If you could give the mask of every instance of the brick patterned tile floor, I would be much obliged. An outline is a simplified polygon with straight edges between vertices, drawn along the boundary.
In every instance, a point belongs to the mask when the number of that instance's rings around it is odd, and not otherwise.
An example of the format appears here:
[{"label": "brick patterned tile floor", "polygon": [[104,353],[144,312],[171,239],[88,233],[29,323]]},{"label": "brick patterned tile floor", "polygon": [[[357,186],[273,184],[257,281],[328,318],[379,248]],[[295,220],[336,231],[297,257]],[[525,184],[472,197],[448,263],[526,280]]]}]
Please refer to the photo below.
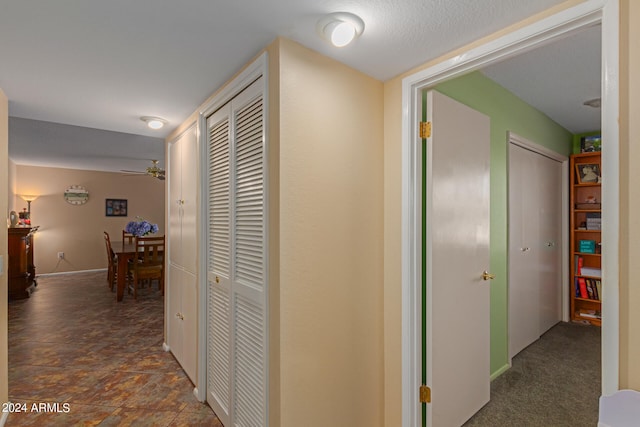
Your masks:
[{"label": "brick patterned tile floor", "polygon": [[108,287],[105,272],[84,272],[78,273],[39,277],[38,286],[29,299],[9,301],[9,399],[27,412],[10,412],[6,425],[11,426],[200,426],[223,427],[208,405],[198,402],[193,393],[193,385],[171,353],[162,351],[164,302],[158,290],[147,289],[136,300],[126,295],[120,304]]}]

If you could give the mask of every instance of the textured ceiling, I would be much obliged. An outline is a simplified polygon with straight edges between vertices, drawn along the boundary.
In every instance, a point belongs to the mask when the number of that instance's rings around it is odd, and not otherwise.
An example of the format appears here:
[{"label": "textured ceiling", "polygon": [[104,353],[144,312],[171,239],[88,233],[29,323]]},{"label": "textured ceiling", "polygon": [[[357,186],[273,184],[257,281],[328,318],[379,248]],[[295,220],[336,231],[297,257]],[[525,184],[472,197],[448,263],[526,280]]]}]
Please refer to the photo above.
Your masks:
[{"label": "textured ceiling", "polygon": [[[475,40],[562,2],[558,0],[368,0],[272,0],[268,1],[160,0],[120,0],[98,1],[76,0],[0,0],[0,86],[8,96],[10,116],[87,128],[117,132],[108,146],[101,138],[86,137],[75,149],[85,150],[90,158],[92,148],[97,150],[96,157],[127,156],[118,140],[122,133],[163,138],[189,115],[215,90],[276,37],[284,36],[383,81]],[[316,34],[315,25],[325,13],[347,11],[359,15],[365,22],[365,33],[352,45],[339,49],[330,46]],[[149,131],[139,119],[143,114],[166,118],[170,124],[160,132]],[[14,140],[10,138],[10,156],[34,159],[38,151],[19,155]],[[65,147],[59,146],[60,158]]]},{"label": "textured ceiling", "polygon": [[495,65],[491,65],[483,70],[484,74],[551,118],[573,133],[582,133],[600,129],[600,109],[583,105],[585,101],[601,97],[601,27],[598,25],[571,36]]}]

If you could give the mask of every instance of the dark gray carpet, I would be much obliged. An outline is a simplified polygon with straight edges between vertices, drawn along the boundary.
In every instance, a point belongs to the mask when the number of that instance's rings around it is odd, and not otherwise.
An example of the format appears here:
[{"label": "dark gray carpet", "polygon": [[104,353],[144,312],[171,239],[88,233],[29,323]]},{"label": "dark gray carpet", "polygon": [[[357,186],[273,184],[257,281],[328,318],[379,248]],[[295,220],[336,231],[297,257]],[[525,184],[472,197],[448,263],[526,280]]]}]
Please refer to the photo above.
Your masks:
[{"label": "dark gray carpet", "polygon": [[601,388],[601,343],[600,328],[594,326],[561,322],[554,326],[538,340],[515,357],[512,368],[491,383],[491,401],[463,426],[468,427],[475,426],[562,427],[574,427],[596,426],[598,421],[598,405]]}]

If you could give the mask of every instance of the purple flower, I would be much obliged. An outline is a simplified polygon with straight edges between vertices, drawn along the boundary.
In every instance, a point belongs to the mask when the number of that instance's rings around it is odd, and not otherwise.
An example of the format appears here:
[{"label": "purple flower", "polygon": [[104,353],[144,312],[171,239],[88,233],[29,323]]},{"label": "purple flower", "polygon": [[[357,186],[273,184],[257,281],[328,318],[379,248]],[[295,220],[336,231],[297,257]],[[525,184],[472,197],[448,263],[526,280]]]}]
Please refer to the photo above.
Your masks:
[{"label": "purple flower", "polygon": [[153,224],[137,216],[138,221],[132,221],[127,224],[125,228],[126,232],[138,237],[145,236],[149,234],[157,233],[159,229],[157,224]]}]

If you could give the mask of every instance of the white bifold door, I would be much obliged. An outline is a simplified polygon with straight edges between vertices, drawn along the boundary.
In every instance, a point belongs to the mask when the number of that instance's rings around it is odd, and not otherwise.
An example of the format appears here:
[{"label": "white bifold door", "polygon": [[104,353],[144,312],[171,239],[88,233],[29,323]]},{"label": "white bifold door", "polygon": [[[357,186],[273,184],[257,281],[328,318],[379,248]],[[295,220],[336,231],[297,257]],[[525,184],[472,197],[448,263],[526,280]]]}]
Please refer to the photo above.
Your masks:
[{"label": "white bifold door", "polygon": [[536,340],[551,327],[561,320],[562,282],[562,191],[563,185],[562,162],[519,145],[510,142],[509,147],[509,304],[509,355],[510,359]]},{"label": "white bifold door", "polygon": [[229,102],[207,118],[208,164],[208,242],[207,277],[208,299],[207,400],[225,426],[267,426],[267,280],[266,257],[266,157],[263,94],[263,78],[261,77]]}]

